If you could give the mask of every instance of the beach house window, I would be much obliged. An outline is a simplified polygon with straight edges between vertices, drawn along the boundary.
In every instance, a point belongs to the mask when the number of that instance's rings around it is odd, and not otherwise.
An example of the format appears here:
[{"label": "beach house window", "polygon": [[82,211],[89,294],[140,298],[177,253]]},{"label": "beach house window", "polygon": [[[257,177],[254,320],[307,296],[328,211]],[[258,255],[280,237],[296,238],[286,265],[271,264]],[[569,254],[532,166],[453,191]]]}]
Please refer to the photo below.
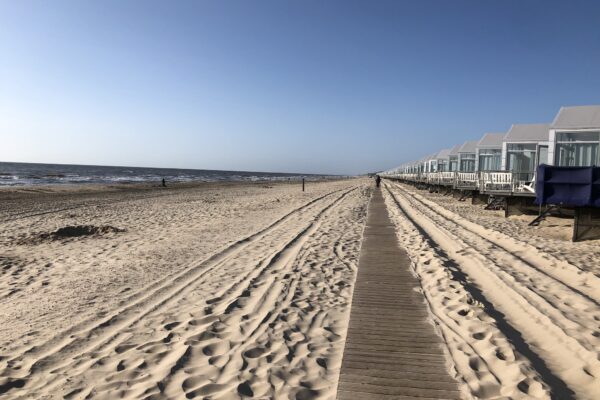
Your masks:
[{"label": "beach house window", "polygon": [[535,170],[536,144],[509,144],[507,146],[507,170],[515,172],[527,172]]},{"label": "beach house window", "polygon": [[449,159],[449,171],[457,171],[458,169],[458,157],[456,156],[451,156]]},{"label": "beach house window", "polygon": [[540,145],[539,147],[538,145],[538,150],[537,165],[546,164],[548,164],[548,146],[544,145],[545,146]]},{"label": "beach house window", "polygon": [[430,172],[437,172],[438,167],[437,160],[431,160],[430,163]]},{"label": "beach house window", "polygon": [[448,171],[448,160],[444,159],[440,160],[438,160],[438,171],[440,172],[444,172]]},{"label": "beach house window", "polygon": [[463,172],[474,172],[475,170],[475,161],[476,155],[473,153],[463,153],[460,157],[460,171]]},{"label": "beach house window", "polygon": [[600,132],[561,132],[556,134],[556,165],[561,166],[590,166],[599,165],[599,152]]},{"label": "beach house window", "polygon": [[502,150],[498,149],[480,149],[479,152],[479,166],[478,164],[479,171],[499,171],[501,168],[501,162]]}]

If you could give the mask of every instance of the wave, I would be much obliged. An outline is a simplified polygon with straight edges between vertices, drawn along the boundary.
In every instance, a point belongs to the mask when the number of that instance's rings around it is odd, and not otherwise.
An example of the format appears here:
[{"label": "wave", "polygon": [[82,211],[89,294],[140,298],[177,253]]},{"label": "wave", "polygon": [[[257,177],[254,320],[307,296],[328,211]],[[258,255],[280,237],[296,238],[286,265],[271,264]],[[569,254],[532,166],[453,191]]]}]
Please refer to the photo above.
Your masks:
[{"label": "wave", "polygon": [[281,173],[205,170],[194,170],[128,167],[94,166],[70,165],[11,163],[0,162],[0,186],[18,186],[68,184],[113,184],[155,182],[161,182],[163,178],[168,182],[210,182],[233,181],[277,181],[323,178],[333,177],[329,175],[316,175]]}]

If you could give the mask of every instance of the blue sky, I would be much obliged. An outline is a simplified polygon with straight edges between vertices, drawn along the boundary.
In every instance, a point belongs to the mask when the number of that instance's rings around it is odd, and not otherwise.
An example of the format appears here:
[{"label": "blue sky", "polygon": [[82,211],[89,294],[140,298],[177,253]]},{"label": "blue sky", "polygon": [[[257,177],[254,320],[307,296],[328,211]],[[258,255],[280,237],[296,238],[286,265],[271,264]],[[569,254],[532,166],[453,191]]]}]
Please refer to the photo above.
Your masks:
[{"label": "blue sky", "polygon": [[561,105],[600,104],[600,2],[596,1],[218,1],[58,1],[0,0],[0,160],[10,161],[326,173],[361,173],[390,167],[492,131],[506,131],[512,123],[550,122]]}]

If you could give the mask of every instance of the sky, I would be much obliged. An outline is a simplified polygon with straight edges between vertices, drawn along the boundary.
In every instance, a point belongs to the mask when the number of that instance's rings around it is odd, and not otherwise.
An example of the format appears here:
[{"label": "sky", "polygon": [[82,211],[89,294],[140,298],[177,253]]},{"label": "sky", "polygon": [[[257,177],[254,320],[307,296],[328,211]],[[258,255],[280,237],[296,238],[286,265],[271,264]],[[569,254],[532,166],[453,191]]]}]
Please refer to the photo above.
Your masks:
[{"label": "sky", "polygon": [[383,170],[491,132],[506,132],[513,123],[550,123],[561,106],[600,104],[600,1],[475,0],[304,1],[134,1],[130,0],[62,1],[0,0],[0,161],[344,174],[355,174]]}]

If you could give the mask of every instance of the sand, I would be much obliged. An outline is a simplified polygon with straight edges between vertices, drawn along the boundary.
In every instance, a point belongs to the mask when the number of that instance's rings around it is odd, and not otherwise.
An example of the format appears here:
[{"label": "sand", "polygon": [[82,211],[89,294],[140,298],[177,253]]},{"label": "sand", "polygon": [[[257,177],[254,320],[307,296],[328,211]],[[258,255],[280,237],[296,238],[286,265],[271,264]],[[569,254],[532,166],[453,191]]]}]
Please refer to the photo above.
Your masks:
[{"label": "sand", "polygon": [[[168,189],[137,185],[0,189],[0,395],[9,398],[129,399],[198,398],[223,399],[258,398],[291,399],[335,399],[368,201],[374,184],[367,180],[311,182],[303,194],[298,183],[268,183],[177,185]],[[444,342],[449,372],[459,383],[464,399],[597,399],[600,392],[600,255],[597,241],[570,243],[570,220],[553,218],[536,227],[528,227],[529,217],[503,218],[500,213],[386,180],[382,191],[401,246],[408,252],[434,327]]]},{"label": "sand", "polygon": [[366,180],[309,183],[304,194],[298,184],[277,183],[189,185],[165,189],[134,186],[52,188],[2,191],[0,215],[0,351],[0,393],[11,398],[213,398],[334,398],[336,389],[361,238],[370,191]]},{"label": "sand", "polygon": [[466,205],[450,198],[417,190],[409,186],[386,181],[384,192],[387,204],[395,222],[400,244],[406,248],[412,260],[415,274],[420,278],[424,295],[454,363],[455,375],[463,384],[466,395],[484,399],[507,398],[560,398],[597,399],[600,392],[600,280],[598,273],[600,254],[597,241],[573,244],[564,240],[564,235],[550,235],[543,229],[527,227],[524,218],[504,219],[495,213],[483,211],[481,206]]}]

